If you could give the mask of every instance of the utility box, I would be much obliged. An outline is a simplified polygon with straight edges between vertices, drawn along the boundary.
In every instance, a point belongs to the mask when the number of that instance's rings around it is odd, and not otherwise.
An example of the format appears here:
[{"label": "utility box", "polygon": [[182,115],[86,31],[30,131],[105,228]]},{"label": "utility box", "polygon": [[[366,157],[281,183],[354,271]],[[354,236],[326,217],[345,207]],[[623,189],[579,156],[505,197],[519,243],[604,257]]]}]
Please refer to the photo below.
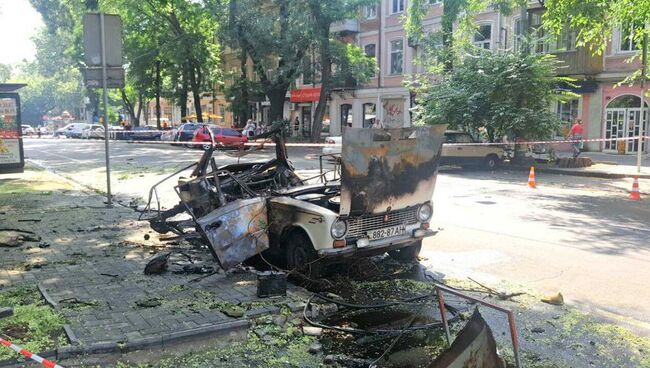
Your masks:
[{"label": "utility box", "polygon": [[26,85],[23,84],[0,84],[0,173],[15,173],[24,171],[24,156],[22,135],[20,99],[19,95],[16,91]]}]

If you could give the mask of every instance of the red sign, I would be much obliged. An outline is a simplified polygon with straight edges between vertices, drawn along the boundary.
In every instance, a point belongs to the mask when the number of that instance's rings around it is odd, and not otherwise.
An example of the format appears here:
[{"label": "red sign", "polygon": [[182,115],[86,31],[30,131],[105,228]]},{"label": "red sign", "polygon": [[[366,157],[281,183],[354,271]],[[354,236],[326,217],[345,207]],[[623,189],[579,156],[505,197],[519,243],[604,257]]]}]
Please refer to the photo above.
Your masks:
[{"label": "red sign", "polygon": [[311,102],[318,101],[320,96],[321,90],[319,86],[314,88],[306,88],[293,90],[291,91],[290,102]]}]

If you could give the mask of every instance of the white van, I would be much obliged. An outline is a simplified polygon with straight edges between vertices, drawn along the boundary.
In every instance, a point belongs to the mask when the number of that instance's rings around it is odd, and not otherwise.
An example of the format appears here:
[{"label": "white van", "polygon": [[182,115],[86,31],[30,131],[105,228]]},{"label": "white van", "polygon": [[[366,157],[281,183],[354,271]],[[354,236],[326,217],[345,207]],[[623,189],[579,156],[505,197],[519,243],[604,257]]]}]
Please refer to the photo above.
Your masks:
[{"label": "white van", "polygon": [[59,136],[63,135],[67,138],[81,138],[82,136],[83,129],[90,126],[90,124],[82,123],[71,123],[59,129],[55,132],[55,136]]}]

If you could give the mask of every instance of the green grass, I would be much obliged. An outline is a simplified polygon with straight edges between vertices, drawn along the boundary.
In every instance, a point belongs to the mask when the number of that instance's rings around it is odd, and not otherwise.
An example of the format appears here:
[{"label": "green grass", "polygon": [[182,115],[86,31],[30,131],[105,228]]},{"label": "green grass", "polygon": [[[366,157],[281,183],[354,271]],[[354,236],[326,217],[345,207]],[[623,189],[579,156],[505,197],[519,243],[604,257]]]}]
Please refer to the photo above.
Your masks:
[{"label": "green grass", "polygon": [[168,357],[149,363],[140,363],[120,362],[115,366],[119,368],[139,368],[154,367],[158,368],[193,367],[266,367],[272,368],[287,367],[322,367],[322,358],[317,355],[313,355],[308,352],[310,344],[316,340],[312,337],[303,336],[298,333],[299,326],[295,326],[288,322],[284,328],[269,323],[270,319],[248,331],[247,341],[235,342],[222,346],[207,349],[197,352],[190,352]]},{"label": "green grass", "polygon": [[[24,331],[26,336],[20,338],[8,336],[12,342],[32,352],[36,353],[68,344],[63,330],[64,318],[43,302],[36,287],[30,286],[23,286],[0,292],[0,307],[13,307],[14,315],[8,318],[0,319],[0,332],[4,332],[10,328],[18,328]],[[19,357],[21,356],[7,348],[0,347],[0,361]]]}]

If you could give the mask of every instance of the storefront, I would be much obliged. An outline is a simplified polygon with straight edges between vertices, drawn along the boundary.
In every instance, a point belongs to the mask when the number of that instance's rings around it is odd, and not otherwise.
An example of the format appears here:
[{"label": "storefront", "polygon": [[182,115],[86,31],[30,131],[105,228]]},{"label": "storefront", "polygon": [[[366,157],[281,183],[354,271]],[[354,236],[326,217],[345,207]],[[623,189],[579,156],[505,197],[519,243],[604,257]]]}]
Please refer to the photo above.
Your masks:
[{"label": "storefront", "polygon": [[25,86],[24,84],[0,84],[0,173],[22,172],[24,167],[24,158],[23,143],[21,133],[21,118],[20,99],[17,90]]},{"label": "storefront", "polygon": [[[602,149],[606,152],[615,152],[625,154],[637,152],[639,143],[638,140],[626,140],[624,144],[614,139],[618,138],[632,138],[640,135],[641,131],[641,127],[643,124],[643,134],[648,136],[650,110],[648,98],[644,98],[644,107],[642,116],[641,101],[641,92],[640,88],[632,86],[613,86],[605,86],[603,103],[604,109],[604,114],[602,130],[603,138],[613,140],[607,140],[603,142]],[[643,149],[646,153],[648,149],[647,145]]]},{"label": "storefront", "polygon": [[[292,107],[290,116],[292,137],[310,137],[313,124],[313,119],[320,95],[321,91],[321,87],[311,87],[292,90],[290,93],[290,100]],[[329,133],[330,125],[329,102],[323,118],[323,133]]]}]

